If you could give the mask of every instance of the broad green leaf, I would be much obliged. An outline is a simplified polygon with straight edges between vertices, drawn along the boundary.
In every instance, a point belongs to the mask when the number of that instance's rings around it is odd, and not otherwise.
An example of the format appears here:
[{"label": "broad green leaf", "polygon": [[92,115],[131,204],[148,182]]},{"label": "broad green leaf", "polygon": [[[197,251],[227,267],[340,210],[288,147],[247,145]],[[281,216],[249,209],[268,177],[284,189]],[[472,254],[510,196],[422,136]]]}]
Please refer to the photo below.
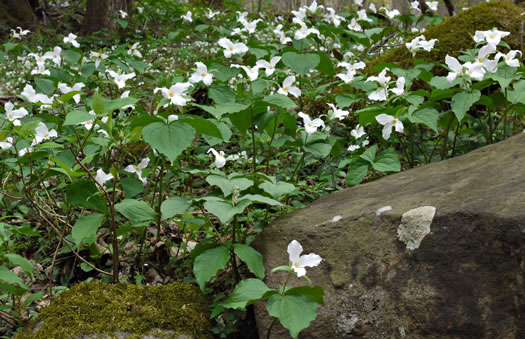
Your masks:
[{"label": "broad green leaf", "polygon": [[266,286],[264,282],[258,279],[245,279],[238,283],[233,292],[221,305],[226,308],[239,309],[244,309],[245,307],[270,295],[278,292],[273,290]]},{"label": "broad green leaf", "polygon": [[132,105],[138,102],[138,99],[131,97],[127,97],[125,98],[119,98],[112,100],[111,100],[106,104],[104,108],[103,107],[104,112],[112,112],[115,110],[121,109],[123,107],[128,105]]},{"label": "broad green leaf", "polygon": [[104,111],[105,105],[103,97],[97,92],[94,93],[93,98],[92,107],[94,111],[97,115],[102,114]]},{"label": "broad green leaf", "polygon": [[304,150],[308,151],[307,152],[319,157],[323,158],[328,156],[329,155],[332,148],[332,145],[326,143],[318,142],[316,143],[309,144],[304,146]]},{"label": "broad green leaf", "polygon": [[121,178],[120,180],[120,184],[121,184],[125,194],[126,199],[127,198],[132,198],[139,194],[144,192],[144,184],[139,180],[133,177],[129,177],[131,178]]},{"label": "broad green leaf", "polygon": [[213,115],[217,120],[221,119],[222,115],[229,113],[234,113],[242,111],[248,108],[249,105],[232,102],[228,102],[224,103],[220,103],[215,106],[216,107],[197,104],[192,104],[192,105],[200,108]]},{"label": "broad green leaf", "polygon": [[54,83],[52,80],[39,78],[35,78],[34,80],[36,85],[36,92],[39,93],[43,93],[49,96],[53,94],[56,88]]},{"label": "broad green leaf", "polygon": [[224,194],[224,198],[225,197],[229,196],[233,191],[236,187],[240,192],[245,190],[253,185],[253,181],[245,178],[235,178],[229,179],[225,177],[218,175],[209,175],[205,180],[211,185],[218,186]]},{"label": "broad green leaf", "polygon": [[0,281],[6,282],[12,284],[17,284],[22,288],[27,290],[28,286],[24,283],[24,281],[13,272],[6,267],[4,266],[0,266]]},{"label": "broad green leaf", "polygon": [[401,169],[400,160],[398,155],[394,148],[389,148],[377,156],[371,166],[376,170],[382,172],[399,172]]},{"label": "broad green leaf", "polygon": [[514,104],[520,103],[525,104],[525,80],[521,80],[513,84],[514,91],[508,91],[508,98],[511,103]]},{"label": "broad green leaf", "polygon": [[368,162],[362,159],[355,159],[350,163],[346,179],[347,186],[353,186],[359,184],[368,173],[369,166]]},{"label": "broad green leaf", "polygon": [[40,121],[38,120],[34,120],[24,124],[17,130],[17,134],[21,136],[22,137],[26,137],[33,133],[36,128],[40,123]]},{"label": "broad green leaf", "polygon": [[206,119],[202,118],[198,116],[191,116],[180,120],[181,123],[189,124],[195,129],[197,133],[210,136],[217,138],[222,139],[222,134],[218,127],[212,122]]},{"label": "broad green leaf", "polygon": [[72,236],[78,247],[83,241],[89,245],[93,244],[96,240],[97,236],[97,232],[102,223],[105,217],[101,214],[91,214],[91,215],[79,217],[72,229]]},{"label": "broad green leaf", "polygon": [[270,96],[266,96],[263,100],[265,102],[273,106],[274,106],[287,109],[292,109],[296,107],[297,107],[293,100],[282,94],[275,94]]},{"label": "broad green leaf", "polygon": [[72,64],[77,64],[81,57],[82,57],[81,54],[75,51],[68,49],[69,50],[64,50],[63,49],[62,54],[67,61]]},{"label": "broad green leaf", "polygon": [[468,92],[464,91],[456,94],[452,97],[451,108],[459,122],[461,122],[467,112],[473,104],[479,100],[481,96],[481,92],[478,90],[473,90],[472,92]]},{"label": "broad green leaf", "polygon": [[374,145],[366,149],[366,151],[361,154],[360,157],[360,158],[365,160],[369,162],[371,164],[373,163],[376,155],[377,149],[377,145]]},{"label": "broad green leaf", "polygon": [[324,296],[324,291],[322,287],[315,285],[317,286],[306,286],[296,287],[286,290],[285,295],[289,295],[293,294],[298,295],[302,295],[307,297],[319,304],[324,304],[323,298]]},{"label": "broad green leaf", "polygon": [[264,91],[269,86],[269,82],[267,80],[263,79],[259,79],[252,82],[251,81],[251,86],[252,92],[254,95],[258,94]]},{"label": "broad green leaf", "polygon": [[208,88],[208,95],[214,102],[218,104],[231,102],[235,102],[235,101],[237,97],[234,91],[228,86],[224,84],[214,84]]},{"label": "broad green leaf", "polygon": [[266,50],[257,48],[249,48],[249,52],[254,55],[258,60],[264,58],[268,53]]},{"label": "broad green leaf", "polygon": [[184,197],[173,197],[164,201],[161,205],[162,220],[174,217],[175,215],[184,213],[188,208],[191,204],[191,200]]},{"label": "broad green leaf", "polygon": [[79,206],[91,209],[102,212],[105,210],[105,202],[101,198],[98,190],[94,182],[87,180],[81,180],[67,186],[66,191],[66,202],[74,206]]},{"label": "broad green leaf", "polygon": [[234,252],[241,260],[247,264],[248,269],[260,279],[264,279],[265,273],[265,268],[264,268],[262,255],[250,246],[243,244],[234,244]]},{"label": "broad green leaf", "polygon": [[508,65],[500,65],[495,73],[486,72],[486,78],[490,78],[498,82],[502,89],[503,91],[507,87],[508,87],[511,82],[517,78],[516,73],[516,68],[507,66]]},{"label": "broad green leaf", "polygon": [[266,193],[271,194],[274,199],[278,199],[283,196],[292,192],[296,189],[295,185],[289,183],[283,182],[264,182],[260,184],[259,183],[259,188],[263,189]]},{"label": "broad green leaf", "polygon": [[319,51],[312,52],[320,57],[320,61],[316,67],[317,70],[321,72],[330,76],[331,76],[335,75],[335,71],[331,58],[325,54],[326,53]]},{"label": "broad green leaf", "polygon": [[228,67],[223,64],[215,62],[208,67],[210,73],[214,74],[216,78],[220,81],[225,82],[232,78],[233,77],[238,73],[238,69]]},{"label": "broad green leaf", "polygon": [[458,78],[451,82],[448,81],[446,76],[434,76],[430,82],[430,85],[440,90],[442,90],[450,88],[458,84],[459,83],[459,79]]},{"label": "broad green leaf", "polygon": [[65,118],[64,126],[80,124],[80,123],[91,120],[95,118],[97,118],[85,111],[77,110],[69,112],[66,116],[66,120]]},{"label": "broad green leaf", "polygon": [[127,218],[134,224],[146,222],[154,220],[156,215],[154,211],[145,201],[141,201],[133,199],[124,199],[123,201],[115,205],[115,209]]},{"label": "broad green leaf", "polygon": [[193,140],[195,136],[195,129],[189,125],[176,121],[174,121],[168,125],[164,123],[158,122],[153,123],[143,128],[142,133],[145,142],[149,144],[155,149],[166,156],[173,163],[182,152],[192,145]]},{"label": "broad green leaf", "polygon": [[25,299],[22,305],[22,308],[25,308],[33,303],[34,301],[39,300],[43,297],[44,293],[45,292],[41,292],[37,293],[34,293]]},{"label": "broad green leaf", "polygon": [[267,204],[273,206],[282,206],[282,204],[276,200],[263,196],[259,194],[248,194],[239,198],[239,200],[248,200],[252,202],[257,202]]},{"label": "broad green leaf", "polygon": [[240,200],[238,204],[235,207],[230,203],[226,201],[205,201],[204,207],[207,211],[218,217],[220,221],[224,224],[228,222],[236,215],[244,212],[244,209],[252,203],[246,199],[244,200]]},{"label": "broad green leaf", "polygon": [[433,130],[437,133],[438,132],[437,125],[439,118],[439,113],[436,109],[429,107],[424,108],[414,112],[409,116],[409,120],[414,123],[421,123],[427,126]]},{"label": "broad green leaf", "polygon": [[282,61],[285,65],[289,67],[295,72],[303,76],[307,74],[311,70],[315,68],[319,63],[321,59],[319,55],[315,54],[300,54],[292,52],[287,52],[282,55]]},{"label": "broad green leaf", "polygon": [[280,321],[282,325],[290,331],[290,335],[294,338],[298,337],[300,331],[308,327],[313,320],[317,317],[318,304],[308,297],[301,295],[297,295],[291,294],[282,296],[278,294],[273,294],[269,299],[267,305],[267,309],[270,316],[277,317]]},{"label": "broad green leaf", "polygon": [[23,257],[17,254],[12,253],[10,254],[5,254],[5,255],[11,263],[11,264],[20,266],[24,271],[27,274],[32,277],[34,268],[32,263],[30,261]]},{"label": "broad green leaf", "polygon": [[216,275],[218,271],[225,268],[227,263],[230,258],[230,251],[224,246],[217,247],[207,250],[201,254],[196,258],[193,266],[193,270],[198,284],[201,290],[204,291],[205,285],[210,280]]},{"label": "broad green leaf", "polygon": [[61,96],[59,100],[64,103],[66,103],[70,100],[76,95],[82,92],[78,91],[71,91]]},{"label": "broad green leaf", "polygon": [[147,64],[139,60],[129,58],[125,60],[129,63],[134,69],[140,73],[143,73],[144,71],[148,66]]},{"label": "broad green leaf", "polygon": [[345,94],[338,95],[335,97],[336,103],[338,108],[343,109],[350,106],[351,105],[355,102],[359,101],[361,99],[360,96],[354,94],[344,93]]}]

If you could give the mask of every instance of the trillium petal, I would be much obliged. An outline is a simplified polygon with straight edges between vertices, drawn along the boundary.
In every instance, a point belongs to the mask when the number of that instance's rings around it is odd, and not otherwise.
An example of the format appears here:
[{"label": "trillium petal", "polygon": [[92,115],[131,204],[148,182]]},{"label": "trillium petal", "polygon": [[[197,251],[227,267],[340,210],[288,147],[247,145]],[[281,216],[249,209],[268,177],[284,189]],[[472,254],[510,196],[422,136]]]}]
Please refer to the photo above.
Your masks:
[{"label": "trillium petal", "polygon": [[298,277],[302,277],[302,276],[306,275],[306,271],[305,268],[301,267],[292,267],[294,271],[295,272],[296,272]]},{"label": "trillium petal", "polygon": [[293,240],[288,246],[287,251],[289,255],[289,259],[292,263],[296,263],[298,262],[300,258],[300,254],[302,253],[303,249],[299,242],[295,240]]},{"label": "trillium petal", "polygon": [[300,257],[298,262],[300,267],[314,267],[319,265],[322,260],[322,258],[318,255],[313,253],[309,253],[311,254],[304,255]]}]

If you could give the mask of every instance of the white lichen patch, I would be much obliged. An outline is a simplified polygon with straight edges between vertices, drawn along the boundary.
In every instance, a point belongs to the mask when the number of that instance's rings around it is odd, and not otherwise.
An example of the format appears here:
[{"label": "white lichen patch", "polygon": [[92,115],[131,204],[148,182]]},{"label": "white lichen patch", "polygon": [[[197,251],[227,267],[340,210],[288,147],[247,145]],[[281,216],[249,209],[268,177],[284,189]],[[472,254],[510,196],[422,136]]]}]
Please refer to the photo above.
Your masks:
[{"label": "white lichen patch", "polygon": [[338,221],[342,219],[343,217],[339,215],[337,215],[333,217],[331,221],[333,223]]},{"label": "white lichen patch", "polygon": [[379,208],[376,212],[376,216],[380,216],[385,212],[392,210],[392,207],[390,206],[385,206],[381,208]]},{"label": "white lichen patch", "polygon": [[418,248],[426,235],[430,233],[430,226],[435,214],[436,208],[432,206],[424,206],[418,208],[412,209],[406,212],[402,215],[401,223],[398,228],[398,239],[406,244],[407,250],[413,250]]}]

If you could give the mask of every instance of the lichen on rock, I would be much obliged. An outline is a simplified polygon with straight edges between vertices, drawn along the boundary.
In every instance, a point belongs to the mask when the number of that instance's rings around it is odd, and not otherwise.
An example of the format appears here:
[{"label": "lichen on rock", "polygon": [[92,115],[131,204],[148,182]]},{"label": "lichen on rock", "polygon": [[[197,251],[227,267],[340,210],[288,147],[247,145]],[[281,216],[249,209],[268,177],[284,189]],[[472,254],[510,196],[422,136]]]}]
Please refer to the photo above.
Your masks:
[{"label": "lichen on rock", "polygon": [[402,216],[401,223],[399,226],[397,231],[399,240],[405,243],[407,250],[413,250],[418,248],[426,235],[430,233],[430,226],[435,214],[436,208],[432,206],[424,206],[407,211]]},{"label": "lichen on rock", "polygon": [[125,284],[104,284],[100,282],[83,282],[62,293],[52,300],[51,304],[43,310],[41,314],[13,338],[19,339],[84,338],[126,338],[130,339],[147,338],[212,338],[208,303],[199,290],[195,286],[179,283],[173,283],[162,286],[141,286]]}]

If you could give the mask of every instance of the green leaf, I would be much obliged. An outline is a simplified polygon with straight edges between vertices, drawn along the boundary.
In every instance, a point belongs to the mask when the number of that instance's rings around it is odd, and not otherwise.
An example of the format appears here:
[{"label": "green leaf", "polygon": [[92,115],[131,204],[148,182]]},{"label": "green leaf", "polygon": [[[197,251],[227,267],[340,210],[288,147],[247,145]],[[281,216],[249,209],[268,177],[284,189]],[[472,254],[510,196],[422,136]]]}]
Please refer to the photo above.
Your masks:
[{"label": "green leaf", "polygon": [[382,172],[399,172],[401,169],[400,160],[398,155],[394,148],[389,148],[377,156],[375,160],[372,164],[372,167],[376,170]]},{"label": "green leaf", "polygon": [[304,146],[304,149],[308,152],[316,156],[321,157],[323,158],[328,156],[329,155],[332,148],[332,145],[326,143],[318,142],[317,143],[309,144]]},{"label": "green leaf", "polygon": [[359,102],[360,98],[359,96],[354,94],[344,93],[345,94],[338,95],[335,97],[336,103],[338,108],[343,109],[350,106],[351,105],[355,102]]},{"label": "green leaf", "polygon": [[93,244],[97,238],[97,232],[102,223],[104,219],[104,215],[100,214],[91,214],[91,215],[79,217],[72,229],[72,236],[78,247],[83,241],[89,245]]},{"label": "green leaf", "polygon": [[448,81],[446,76],[435,76],[430,80],[430,85],[440,90],[442,90],[450,88],[458,84],[459,83],[459,79],[458,78],[451,82]]},{"label": "green leaf", "polygon": [[112,100],[111,99],[103,109],[104,112],[112,112],[115,110],[121,109],[124,106],[136,104],[139,100],[135,98],[131,97],[128,97],[124,98],[119,98]]},{"label": "green leaf", "polygon": [[168,125],[161,122],[157,122],[150,124],[144,128],[143,127],[142,133],[145,142],[146,142],[159,152],[165,155],[173,163],[182,152],[192,145],[193,140],[195,136],[195,129],[189,125],[175,121],[174,121]]},{"label": "green leaf", "polygon": [[59,100],[64,103],[66,103],[70,100],[76,95],[81,93],[83,92],[77,91],[71,91],[61,96]]},{"label": "green leaf", "polygon": [[234,244],[234,252],[241,260],[247,264],[248,269],[260,279],[264,279],[265,273],[265,269],[263,263],[263,259],[262,255],[250,246],[242,244]]},{"label": "green leaf", "polygon": [[350,163],[346,179],[347,186],[353,186],[359,184],[368,173],[369,166],[368,162],[362,159],[355,159]]},{"label": "green leaf", "polygon": [[223,193],[225,197],[229,196],[233,191],[234,187],[241,191],[245,190],[253,185],[253,181],[245,178],[235,178],[229,179],[225,177],[218,175],[209,175],[205,180],[211,185],[218,186]]},{"label": "green leaf", "polygon": [[19,277],[13,272],[6,267],[4,266],[0,266],[0,281],[1,281],[13,284],[18,284],[21,288],[25,289],[29,289],[28,287],[20,277]]},{"label": "green leaf", "polygon": [[508,98],[511,103],[514,104],[520,103],[525,104],[525,80],[521,80],[513,84],[514,91],[508,91]]},{"label": "green leaf", "polygon": [[63,49],[62,54],[67,61],[72,64],[77,64],[79,61],[81,57],[81,54],[75,51],[71,50],[67,49],[69,50],[64,50]]},{"label": "green leaf", "polygon": [[257,202],[267,204],[273,206],[282,206],[282,204],[276,200],[263,196],[259,194],[248,194],[239,198],[239,200],[248,200],[252,202]]},{"label": "green leaf", "polygon": [[221,305],[226,308],[239,309],[244,309],[245,307],[269,296],[278,292],[272,289],[271,289],[262,281],[258,279],[245,279],[238,283],[233,292]]},{"label": "green leaf", "polygon": [[437,133],[438,132],[437,125],[439,117],[439,113],[435,108],[427,107],[414,112],[409,116],[409,120],[414,123],[421,123],[427,126],[433,130]]},{"label": "green leaf", "polygon": [[125,195],[126,198],[132,198],[137,195],[143,192],[144,190],[144,184],[139,180],[135,178],[131,177],[132,178],[121,178],[120,180],[120,184],[122,185]]},{"label": "green leaf", "polygon": [[287,109],[292,109],[298,106],[291,99],[286,96],[282,94],[275,94],[270,96],[266,96],[263,100],[265,102],[271,105]]},{"label": "green leaf", "polygon": [[34,268],[32,263],[30,261],[23,257],[17,254],[12,253],[10,254],[5,254],[5,257],[7,257],[11,264],[19,266],[23,269],[25,273],[32,277],[33,277],[33,272]]},{"label": "green leaf", "polygon": [[330,57],[324,53],[320,51],[312,52],[320,57],[320,61],[316,67],[317,70],[321,72],[330,76],[336,75],[335,74],[335,70],[332,61]]},{"label": "green leaf", "polygon": [[25,299],[22,305],[23,310],[24,309],[33,303],[34,301],[39,300],[43,297],[44,293],[45,292],[41,292],[37,293],[34,293]]},{"label": "green leaf", "polygon": [[322,287],[315,285],[317,286],[306,286],[296,287],[286,290],[285,295],[292,295],[290,294],[298,295],[302,295],[307,297],[311,299],[317,303],[318,304],[324,304],[323,298],[324,296],[324,291]]},{"label": "green leaf", "polygon": [[376,154],[377,150],[377,145],[374,145],[366,149],[366,151],[361,154],[360,157],[360,158],[365,160],[369,162],[371,164],[373,164]]},{"label": "green leaf", "polygon": [[92,181],[88,180],[81,180],[67,186],[66,191],[66,202],[74,206],[78,206],[87,208],[102,212],[105,210],[105,202],[101,198],[98,190],[96,186]]},{"label": "green leaf", "polygon": [[275,199],[282,197],[287,194],[294,192],[296,188],[295,185],[289,183],[283,182],[277,182],[274,178],[274,182],[265,182],[261,183],[258,187],[262,189],[267,193],[271,195]]},{"label": "green leaf", "polygon": [[486,75],[487,78],[490,78],[498,82],[502,89],[503,90],[505,90],[514,79],[518,78],[516,75],[516,68],[510,67],[506,65],[500,65],[495,73],[491,73],[487,72]]},{"label": "green leaf", "polygon": [[237,97],[234,91],[228,86],[224,84],[214,84],[208,88],[208,95],[214,102],[218,104],[222,103],[235,102],[235,101]]},{"label": "green leaf", "polygon": [[38,120],[35,120],[28,122],[21,126],[21,128],[16,133],[22,137],[26,137],[33,133],[36,128],[40,123],[40,121]]},{"label": "green leaf", "polygon": [[205,202],[204,207],[207,211],[218,217],[220,221],[224,224],[228,222],[236,215],[244,212],[244,209],[252,203],[248,200],[243,200],[238,203],[235,207],[230,203],[226,201],[209,200]]},{"label": "green leaf", "polygon": [[478,90],[473,90],[472,92],[468,92],[464,91],[456,94],[452,97],[451,108],[459,122],[461,122],[467,112],[473,104],[479,100],[481,96],[481,92]]},{"label": "green leaf", "polygon": [[189,124],[191,126],[195,129],[197,133],[210,136],[217,138],[222,139],[222,134],[218,127],[212,122],[206,119],[202,118],[198,116],[192,116],[180,120],[181,123]]},{"label": "green leaf", "polygon": [[285,65],[289,67],[295,72],[303,76],[307,74],[311,70],[315,68],[319,64],[320,60],[320,56],[316,54],[300,54],[292,52],[287,52],[282,55],[282,61]]},{"label": "green leaf", "polygon": [[289,330],[292,337],[297,338],[300,331],[308,327],[313,320],[317,317],[318,304],[308,297],[301,295],[294,295],[294,294],[282,296],[278,294],[273,294],[268,301],[267,308],[269,315],[278,318],[283,326]]},{"label": "green leaf", "polygon": [[191,204],[191,200],[184,197],[172,197],[172,198],[165,200],[161,205],[162,220],[174,217],[175,215],[184,213],[188,208]]},{"label": "green leaf", "polygon": [[91,120],[95,118],[94,116],[85,111],[77,110],[69,112],[66,116],[66,120],[65,118],[64,126],[80,124],[80,123]]},{"label": "green leaf", "polygon": [[226,103],[217,104],[216,107],[197,104],[192,104],[192,106],[198,107],[209,113],[219,120],[224,114],[229,113],[234,113],[242,111],[248,108],[250,106],[248,105],[232,102],[228,102]]},{"label": "green leaf", "polygon": [[94,111],[97,115],[102,114],[104,111],[105,105],[103,97],[97,92],[94,93],[93,98],[92,107]]},{"label": "green leaf", "polygon": [[34,79],[36,86],[36,92],[39,93],[43,93],[49,96],[53,94],[55,90],[55,85],[53,81],[48,79],[36,78]]},{"label": "green leaf", "polygon": [[133,199],[124,199],[123,201],[115,205],[115,209],[131,221],[132,223],[137,224],[146,222],[154,220],[156,215],[154,211],[145,201],[141,201]]},{"label": "green leaf", "polygon": [[198,284],[201,290],[204,291],[205,285],[210,280],[216,275],[218,271],[225,268],[227,263],[230,258],[230,251],[224,246],[217,247],[207,250],[201,254],[196,258],[193,266],[193,270]]}]

